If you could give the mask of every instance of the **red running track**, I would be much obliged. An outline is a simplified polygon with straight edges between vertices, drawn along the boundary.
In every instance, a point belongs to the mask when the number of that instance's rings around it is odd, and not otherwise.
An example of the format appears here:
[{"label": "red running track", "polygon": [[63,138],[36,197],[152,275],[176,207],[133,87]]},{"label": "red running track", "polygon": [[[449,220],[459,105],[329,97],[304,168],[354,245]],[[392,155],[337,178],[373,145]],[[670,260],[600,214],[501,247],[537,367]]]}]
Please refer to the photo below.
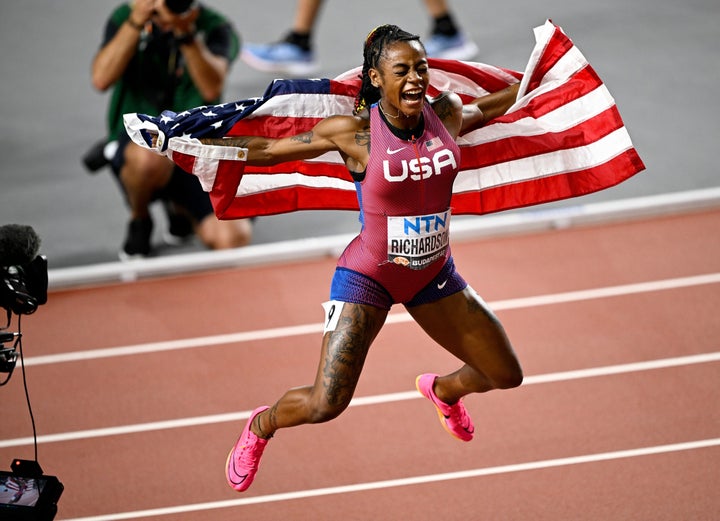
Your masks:
[{"label": "red running track", "polygon": [[[57,475],[65,486],[56,519],[291,520],[712,520],[720,511],[717,482],[720,459],[720,319],[720,210],[624,223],[457,243],[453,249],[459,271],[498,312],[523,364],[527,380],[521,388],[467,397],[466,403],[476,423],[476,439],[462,444],[444,433],[431,406],[413,390],[417,373],[452,371],[458,363],[437,346],[397,306],[373,347],[351,408],[331,423],[279,431],[268,447],[258,476],[250,491],[238,495],[226,485],[222,471],[226,456],[253,407],[274,401],[286,388],[312,381],[320,345],[322,309],[335,262],[331,260],[226,270],[50,293],[49,303],[22,320],[28,384],[40,438],[39,460],[47,474]],[[1,389],[0,468],[8,469],[12,457],[33,459],[32,432],[18,368],[10,383]]]}]

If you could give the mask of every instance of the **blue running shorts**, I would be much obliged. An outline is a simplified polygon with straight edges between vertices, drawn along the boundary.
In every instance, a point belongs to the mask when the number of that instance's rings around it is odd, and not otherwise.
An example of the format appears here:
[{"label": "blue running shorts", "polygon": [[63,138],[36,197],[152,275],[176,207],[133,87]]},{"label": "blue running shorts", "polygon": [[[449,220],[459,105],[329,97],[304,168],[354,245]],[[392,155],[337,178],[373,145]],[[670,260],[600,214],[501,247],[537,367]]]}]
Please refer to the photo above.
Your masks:
[{"label": "blue running shorts", "polygon": [[421,289],[408,302],[397,302],[385,288],[373,279],[361,273],[345,268],[337,267],[332,280],[330,294],[330,300],[369,305],[383,309],[389,310],[393,304],[401,303],[408,307],[412,307],[433,302],[445,297],[463,290],[467,285],[466,281],[458,274],[451,256],[436,277],[431,282]]}]

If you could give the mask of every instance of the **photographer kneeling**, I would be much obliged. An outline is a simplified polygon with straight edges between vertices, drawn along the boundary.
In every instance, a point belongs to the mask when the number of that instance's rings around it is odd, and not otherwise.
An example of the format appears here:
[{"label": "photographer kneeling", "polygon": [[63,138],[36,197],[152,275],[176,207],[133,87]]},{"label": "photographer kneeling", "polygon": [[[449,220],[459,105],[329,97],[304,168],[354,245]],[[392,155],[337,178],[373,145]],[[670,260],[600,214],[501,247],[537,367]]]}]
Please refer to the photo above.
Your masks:
[{"label": "photographer kneeling", "polygon": [[[126,238],[119,255],[122,259],[146,256],[150,253],[153,222],[150,213],[150,203],[159,199],[169,203],[171,223],[182,223],[182,216],[189,218],[192,228],[205,245],[214,249],[234,248],[248,244],[252,233],[250,220],[220,221],[214,215],[208,194],[203,191],[197,178],[182,171],[169,160],[132,143],[125,132],[122,118],[123,114],[136,112],[154,114],[167,109],[178,112],[201,105],[219,103],[230,64],[236,59],[239,51],[239,37],[225,16],[191,0],[137,0],[117,7],[107,21],[103,42],[92,63],[92,84],[101,92],[113,87],[108,113],[108,142],[117,141],[118,147],[109,163],[122,188],[131,213]],[[183,236],[191,230],[170,230],[177,236]]]}]

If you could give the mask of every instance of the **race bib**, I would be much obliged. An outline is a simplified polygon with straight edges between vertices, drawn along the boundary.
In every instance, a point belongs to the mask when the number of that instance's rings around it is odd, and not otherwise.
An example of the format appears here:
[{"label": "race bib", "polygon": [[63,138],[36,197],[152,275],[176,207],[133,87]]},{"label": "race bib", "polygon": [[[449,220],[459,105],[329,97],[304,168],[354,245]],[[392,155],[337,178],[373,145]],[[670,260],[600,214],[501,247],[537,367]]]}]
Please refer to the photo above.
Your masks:
[{"label": "race bib", "polygon": [[424,269],[435,261],[445,256],[449,243],[449,228],[451,211],[449,209],[440,213],[417,216],[396,216],[388,217],[388,261],[417,270]]},{"label": "race bib", "polygon": [[334,301],[323,302],[322,306],[325,311],[324,329],[323,334],[334,331],[337,327],[344,304],[344,302],[332,300]]}]

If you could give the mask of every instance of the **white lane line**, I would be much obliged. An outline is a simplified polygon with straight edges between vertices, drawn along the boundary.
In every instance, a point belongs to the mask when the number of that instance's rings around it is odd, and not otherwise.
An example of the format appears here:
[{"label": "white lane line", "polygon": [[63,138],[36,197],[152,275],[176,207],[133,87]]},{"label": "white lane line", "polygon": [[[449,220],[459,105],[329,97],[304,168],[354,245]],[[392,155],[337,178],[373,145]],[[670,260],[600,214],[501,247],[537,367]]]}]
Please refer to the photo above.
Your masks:
[{"label": "white lane line", "polygon": [[[184,428],[211,424],[246,420],[252,411],[239,411],[237,412],[127,425],[113,427],[76,431],[38,436],[38,444],[88,439],[107,436],[123,435],[174,428]],[[621,374],[625,373],[716,362],[720,361],[720,351],[709,353],[615,365],[529,376],[524,379],[523,386]],[[422,398],[420,394],[415,391],[400,392],[353,398],[349,406],[363,406]],[[14,439],[0,440],[0,448],[21,446],[34,444],[32,436]]]},{"label": "white lane line", "polygon": [[[115,357],[219,345],[288,337],[310,334],[321,334],[323,324],[315,323],[302,325],[184,339],[63,353],[25,358],[25,363],[27,367],[40,365]],[[669,279],[552,294],[495,301],[488,304],[493,310],[498,311],[564,303],[619,296],[718,283],[720,279],[720,272],[702,275]],[[390,314],[386,322],[388,324],[406,323],[413,320],[406,312]]]},{"label": "white lane line", "polygon": [[184,513],[300,499],[323,496],[352,493],[462,479],[467,479],[493,475],[527,471],[614,460],[709,448],[720,445],[720,438],[709,439],[608,452],[498,466],[388,480],[360,483],[352,485],[339,486],[257,496],[231,500],[216,501],[137,511],[116,513],[87,517],[68,519],[64,521],[109,521],[140,518]]},{"label": "white lane line", "polygon": [[[665,217],[675,214],[717,209],[720,199],[720,186],[680,192],[561,207],[534,207],[515,212],[460,218],[453,222],[452,238],[454,243],[488,237],[500,237],[512,234],[534,232],[584,225],[597,225],[620,221],[625,224],[631,219]],[[118,261],[98,264],[49,270],[49,285],[51,289],[107,282],[123,282],[160,275],[183,274],[211,269],[232,268],[261,265],[338,256],[356,234],[348,233],[337,235],[299,239],[252,245],[234,249],[192,252],[183,254],[136,260],[131,263]]]}]

